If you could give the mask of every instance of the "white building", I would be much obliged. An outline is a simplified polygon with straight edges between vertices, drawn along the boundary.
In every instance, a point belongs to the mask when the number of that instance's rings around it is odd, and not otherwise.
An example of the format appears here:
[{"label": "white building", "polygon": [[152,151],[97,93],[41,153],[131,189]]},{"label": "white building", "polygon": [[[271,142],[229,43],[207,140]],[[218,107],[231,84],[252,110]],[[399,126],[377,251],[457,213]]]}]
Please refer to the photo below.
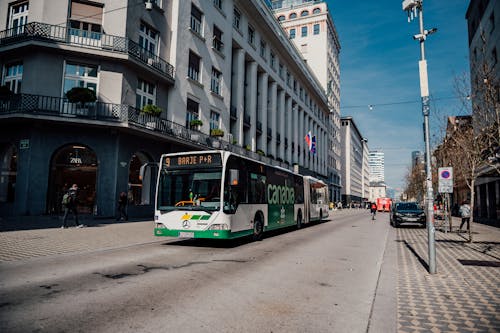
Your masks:
[{"label": "white building", "polygon": [[370,182],[384,182],[385,180],[384,152],[380,150],[371,150],[369,156]]},{"label": "white building", "polygon": [[340,171],[342,166],[340,156],[341,151],[340,142],[341,138],[340,127],[340,72],[339,61],[340,45],[338,36],[326,2],[321,0],[310,1],[298,0],[271,0],[271,5],[277,19],[305,61],[311,69],[326,93],[330,112],[328,127],[328,169],[332,201],[340,201]]},{"label": "white building", "polygon": [[342,148],[342,160],[343,164],[342,171],[342,176],[343,184],[341,192],[344,205],[357,204],[361,204],[365,199],[363,186],[364,182],[363,169],[364,162],[363,161],[363,148],[365,144],[365,140],[356,125],[352,117],[349,116],[341,118]]},{"label": "white building", "polygon": [[[5,161],[1,169],[9,174],[8,181],[0,184],[0,214],[58,214],[61,209],[59,196],[69,183],[78,182],[83,198],[80,213],[113,216],[117,193],[128,190],[133,198],[128,210],[134,216],[148,216],[152,213],[156,163],[164,152],[220,148],[230,150],[291,169],[295,163],[301,173],[310,173],[328,182],[331,166],[331,109],[323,87],[283,30],[265,0],[152,0],[149,8],[144,1],[120,0],[24,0],[0,1],[0,50],[1,82],[17,94],[3,104],[0,118],[0,160]],[[68,99],[67,92],[74,86],[86,87],[95,92],[96,99],[84,107]],[[310,131],[316,136],[317,146],[315,155],[305,146],[304,137]],[[156,117],[141,111],[146,104],[156,105],[161,113]],[[147,177],[140,177],[140,169],[145,163],[148,167]],[[193,119],[202,120],[202,126],[196,129],[190,124]]]}]

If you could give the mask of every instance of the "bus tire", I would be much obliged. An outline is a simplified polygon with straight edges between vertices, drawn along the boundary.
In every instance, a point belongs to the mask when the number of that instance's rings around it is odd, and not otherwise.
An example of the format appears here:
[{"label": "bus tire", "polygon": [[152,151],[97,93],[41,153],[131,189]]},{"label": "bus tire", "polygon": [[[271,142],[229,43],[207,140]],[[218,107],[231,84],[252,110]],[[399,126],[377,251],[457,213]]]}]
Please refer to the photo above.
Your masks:
[{"label": "bus tire", "polygon": [[302,213],[299,211],[297,215],[297,219],[296,226],[297,224],[297,229],[301,229],[302,225]]},{"label": "bus tire", "polygon": [[261,241],[263,236],[264,226],[264,224],[261,218],[257,215],[255,218],[254,223],[253,236],[253,240],[256,241]]},{"label": "bus tire", "polygon": [[321,223],[323,220],[323,216],[322,209],[320,209],[319,222]]}]

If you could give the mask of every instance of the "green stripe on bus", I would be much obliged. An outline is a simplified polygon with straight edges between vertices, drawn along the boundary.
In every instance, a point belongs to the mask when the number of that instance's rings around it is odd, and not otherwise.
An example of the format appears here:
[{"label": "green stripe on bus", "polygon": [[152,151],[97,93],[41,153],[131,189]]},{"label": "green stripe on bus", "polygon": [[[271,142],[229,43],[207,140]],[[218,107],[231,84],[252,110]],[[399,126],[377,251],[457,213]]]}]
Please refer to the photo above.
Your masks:
[{"label": "green stripe on bus", "polygon": [[178,230],[172,230],[164,228],[154,228],[154,236],[179,237],[179,232],[187,232],[192,233],[193,237],[191,238],[200,238],[223,239],[232,239],[245,236],[251,235],[253,232],[253,230],[245,230],[237,232],[232,232],[228,230],[212,230],[200,231]]}]

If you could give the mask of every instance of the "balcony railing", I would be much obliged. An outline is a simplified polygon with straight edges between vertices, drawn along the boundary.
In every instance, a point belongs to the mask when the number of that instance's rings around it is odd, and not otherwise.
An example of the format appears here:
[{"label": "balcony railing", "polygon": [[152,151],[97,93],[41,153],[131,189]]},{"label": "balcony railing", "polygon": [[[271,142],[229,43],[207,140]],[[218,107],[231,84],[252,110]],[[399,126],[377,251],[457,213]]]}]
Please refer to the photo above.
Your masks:
[{"label": "balcony railing", "polygon": [[56,117],[61,119],[78,122],[85,120],[91,120],[105,122],[118,125],[131,127],[151,132],[172,140],[180,140],[192,146],[198,146],[202,149],[220,149],[233,152],[256,159],[268,164],[289,168],[288,164],[270,158],[247,150],[243,147],[216,138],[198,131],[189,129],[182,125],[150,114],[146,114],[135,108],[128,105],[99,102],[87,103],[71,103],[65,98],[26,94],[15,94],[8,96],[0,96],[0,118],[19,115]]},{"label": "balcony railing", "polygon": [[174,67],[166,61],[128,38],[80,30],[76,29],[36,22],[31,22],[22,26],[6,30],[0,32],[0,47],[32,40],[42,41],[56,43],[62,43],[75,46],[100,50],[127,54],[141,63],[154,70],[164,75],[169,79],[174,80]]}]

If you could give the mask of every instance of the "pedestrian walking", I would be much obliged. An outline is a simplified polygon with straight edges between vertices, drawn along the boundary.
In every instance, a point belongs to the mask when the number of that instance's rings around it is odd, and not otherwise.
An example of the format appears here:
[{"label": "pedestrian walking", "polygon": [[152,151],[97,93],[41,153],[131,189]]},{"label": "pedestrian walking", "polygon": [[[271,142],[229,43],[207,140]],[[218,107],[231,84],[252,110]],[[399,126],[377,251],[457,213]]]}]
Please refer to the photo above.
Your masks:
[{"label": "pedestrian walking", "polygon": [[77,184],[73,184],[71,188],[68,189],[67,193],[63,195],[62,204],[64,209],[64,213],[63,220],[61,228],[67,228],[66,222],[70,211],[73,215],[75,220],[75,226],[79,228],[83,227],[83,225],[78,223],[78,215],[77,211],[78,197],[77,198],[78,192],[78,188]]},{"label": "pedestrian walking", "polygon": [[471,208],[468,201],[464,201],[461,206],[460,205],[459,211],[462,221],[458,232],[461,232],[464,224],[467,223],[467,230],[470,230],[470,222],[471,212]]},{"label": "pedestrian walking", "polygon": [[370,207],[371,217],[372,215],[372,220],[375,220],[375,216],[377,211],[377,205],[375,203],[371,203]]},{"label": "pedestrian walking", "polygon": [[118,204],[118,216],[116,220],[117,221],[123,220],[128,221],[127,206],[128,202],[128,198],[127,193],[123,192],[122,191],[119,195]]}]

